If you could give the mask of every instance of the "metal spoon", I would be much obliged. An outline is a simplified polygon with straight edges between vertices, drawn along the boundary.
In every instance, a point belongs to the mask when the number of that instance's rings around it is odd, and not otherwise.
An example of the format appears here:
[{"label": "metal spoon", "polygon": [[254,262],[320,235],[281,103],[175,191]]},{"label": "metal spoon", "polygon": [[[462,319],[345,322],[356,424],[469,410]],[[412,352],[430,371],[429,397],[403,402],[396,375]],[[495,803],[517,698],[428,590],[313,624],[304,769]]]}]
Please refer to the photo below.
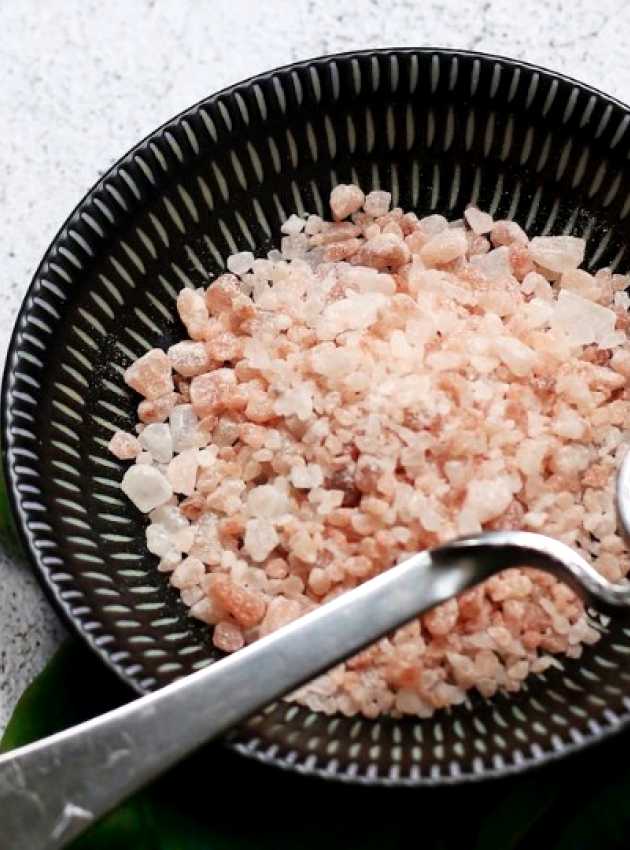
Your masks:
[{"label": "metal spoon", "polygon": [[[3,844],[9,850],[55,850],[64,846],[105,813],[206,742],[220,735],[264,706],[416,616],[508,567],[529,565],[550,571],[598,606],[606,608],[630,606],[630,585],[611,585],[569,546],[545,536],[527,532],[503,531],[462,538],[435,549],[418,554],[289,625],[205,669],[106,714],[0,757],[0,804]],[[630,527],[630,452],[617,475],[617,496],[620,521],[626,533]]]}]

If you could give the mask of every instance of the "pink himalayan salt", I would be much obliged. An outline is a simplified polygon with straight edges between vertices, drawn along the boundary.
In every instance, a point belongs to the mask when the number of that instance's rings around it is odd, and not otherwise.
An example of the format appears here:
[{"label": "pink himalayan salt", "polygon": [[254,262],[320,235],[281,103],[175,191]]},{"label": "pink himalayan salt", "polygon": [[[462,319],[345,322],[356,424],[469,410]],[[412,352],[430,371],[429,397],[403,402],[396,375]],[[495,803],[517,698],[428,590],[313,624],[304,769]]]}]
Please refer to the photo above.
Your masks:
[{"label": "pink himalayan salt", "polygon": [[[626,283],[603,271],[593,276],[575,269],[534,268],[528,238],[514,222],[495,222],[489,240],[465,231],[465,252],[437,270],[417,256],[436,234],[464,233],[463,222],[448,223],[442,216],[417,217],[389,208],[389,198],[377,221],[358,211],[351,222],[328,223],[310,216],[302,231],[298,221],[285,228],[289,237],[300,236],[300,260],[283,261],[278,251],[250,266],[259,283],[225,274],[200,295],[215,319],[202,321],[204,343],[214,360],[229,356],[235,367],[196,388],[213,410],[198,417],[189,401],[190,383],[177,376],[177,393],[168,418],[176,454],[208,444],[193,493],[176,506],[172,495],[151,514],[150,547],[160,553],[159,571],[174,572],[186,553],[202,562],[205,571],[200,583],[181,589],[192,616],[213,626],[238,622],[211,591],[217,578],[235,610],[264,612],[257,624],[239,627],[246,643],[356,585],[412,552],[471,529],[524,527],[544,531],[584,548],[602,574],[615,581],[629,571],[630,559],[616,528],[613,499],[607,490],[624,447],[621,427],[630,414],[623,387],[630,372],[622,301],[614,293]],[[526,570],[510,571],[404,628],[292,696],[317,711],[372,715],[389,711],[427,716],[443,706],[460,702],[470,687],[486,695],[519,689],[523,676],[553,664],[546,652],[579,654],[582,643],[598,639],[581,606],[554,578]],[[561,288],[614,313],[617,338],[612,352],[595,344],[569,346],[565,332],[552,324]],[[414,253],[402,266],[381,271],[358,262],[365,244],[380,235]],[[145,466],[161,475],[149,453],[144,453]],[[173,507],[185,525],[171,527]],[[244,544],[248,531],[257,562]],[[307,477],[316,466],[323,480]]]},{"label": "pink himalayan salt", "polygon": [[212,414],[220,410],[226,399],[229,387],[237,383],[236,375],[232,369],[222,368],[193,378],[190,385],[190,398],[193,409],[197,416],[202,417]]},{"label": "pink himalayan salt", "polygon": [[138,440],[142,447],[151,454],[152,458],[160,463],[170,463],[173,453],[173,446],[171,432],[169,426],[163,423],[154,423],[147,426],[139,436]]},{"label": "pink himalayan salt", "polygon": [[278,544],[279,538],[271,522],[263,518],[254,518],[247,521],[244,539],[244,548],[254,562],[260,563],[264,561]]},{"label": "pink himalayan salt", "polygon": [[195,448],[191,448],[183,451],[170,461],[167,471],[167,477],[171,485],[174,492],[188,496],[192,495],[195,490],[196,479],[199,466],[199,450]]},{"label": "pink himalayan salt", "polygon": [[410,255],[409,247],[398,237],[391,233],[382,233],[374,236],[363,244],[355,255],[357,263],[380,270],[388,268],[396,269],[408,262]]},{"label": "pink himalayan salt", "polygon": [[213,634],[213,645],[224,652],[233,652],[243,647],[245,641],[242,631],[237,625],[228,621],[220,621],[215,627]]},{"label": "pink himalayan salt", "polygon": [[179,294],[177,300],[177,309],[180,317],[187,330],[189,335],[192,340],[201,340],[204,338],[208,323],[209,314],[205,299],[198,292],[188,288],[184,288]]},{"label": "pink himalayan salt", "polygon": [[202,374],[208,370],[212,363],[212,359],[207,350],[206,346],[202,342],[182,341],[170,347],[168,351],[168,356],[174,370],[185,377],[191,377]]},{"label": "pink himalayan salt", "polygon": [[357,211],[364,205],[365,197],[363,193],[358,186],[343,184],[338,184],[332,191],[330,197],[330,207],[335,220],[340,220],[345,218]]},{"label": "pink himalayan salt", "polygon": [[117,431],[112,437],[109,443],[108,448],[111,453],[119,459],[124,460],[135,459],[141,450],[141,446],[137,439],[134,435],[121,431]]},{"label": "pink himalayan salt", "polygon": [[363,207],[366,214],[373,217],[383,216],[388,212],[391,202],[391,193],[380,190],[374,190],[367,194]]},{"label": "pink himalayan salt", "polygon": [[171,575],[170,582],[173,586],[179,589],[193,587],[200,584],[205,574],[205,568],[203,563],[198,559],[194,557],[186,557],[174,570]]},{"label": "pink himalayan salt", "polygon": [[531,258],[540,266],[552,272],[564,272],[578,267],[584,259],[585,243],[583,239],[571,236],[548,236],[546,237],[535,237],[531,241],[529,246]]},{"label": "pink himalayan salt", "polygon": [[494,224],[492,216],[487,213],[481,211],[477,208],[472,206],[466,209],[464,215],[467,222],[475,234],[480,235],[488,233],[492,230]]},{"label": "pink himalayan salt", "polygon": [[126,383],[150,401],[173,391],[174,387],[172,377],[171,364],[166,354],[160,349],[152,349],[133,363],[125,372],[124,377]]},{"label": "pink himalayan salt", "polygon": [[430,238],[420,251],[420,255],[424,262],[430,264],[447,263],[465,254],[468,246],[464,231],[459,229],[453,230],[449,229],[441,232]]}]

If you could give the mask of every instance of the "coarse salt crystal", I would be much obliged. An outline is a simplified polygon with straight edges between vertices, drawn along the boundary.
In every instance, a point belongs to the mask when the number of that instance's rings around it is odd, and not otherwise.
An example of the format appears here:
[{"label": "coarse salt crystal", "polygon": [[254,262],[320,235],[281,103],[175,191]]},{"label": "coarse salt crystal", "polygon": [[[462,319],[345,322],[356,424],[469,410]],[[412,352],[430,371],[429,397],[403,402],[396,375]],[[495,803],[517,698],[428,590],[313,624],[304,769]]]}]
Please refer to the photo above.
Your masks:
[{"label": "coarse salt crystal", "polygon": [[152,466],[136,464],[128,469],[123,478],[121,485],[123,491],[140,511],[147,513],[168,501],[173,492],[170,484],[164,475]]},{"label": "coarse salt crystal", "polygon": [[232,274],[239,275],[244,275],[252,269],[254,261],[254,256],[252,252],[246,251],[233,254],[227,260],[227,268]]}]

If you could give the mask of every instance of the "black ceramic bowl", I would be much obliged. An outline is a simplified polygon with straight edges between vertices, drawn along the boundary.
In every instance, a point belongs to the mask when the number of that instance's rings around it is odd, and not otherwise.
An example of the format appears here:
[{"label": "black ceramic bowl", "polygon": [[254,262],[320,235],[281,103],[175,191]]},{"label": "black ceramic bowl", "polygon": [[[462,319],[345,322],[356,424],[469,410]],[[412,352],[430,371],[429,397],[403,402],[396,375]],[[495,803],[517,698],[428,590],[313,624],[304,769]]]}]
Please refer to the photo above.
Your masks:
[{"label": "black ceramic bowl", "polygon": [[[175,294],[185,284],[201,285],[223,268],[223,258],[240,249],[263,254],[277,243],[280,223],[293,211],[324,213],[329,190],[338,182],[358,182],[366,189],[382,187],[392,192],[394,203],[422,214],[434,211],[456,218],[472,200],[497,216],[514,218],[531,233],[569,232],[589,237],[588,266],[628,267],[630,194],[629,109],[599,92],[544,70],[502,58],[433,49],[371,51],[317,59],[264,74],[214,95],[175,118],[139,144],[99,181],[64,224],[37,271],[19,315],[8,357],[3,390],[3,443],[14,512],[25,546],[55,606],[104,660],[139,693],[154,689],[217,658],[206,627],[190,620],[145,549],[143,520],[118,491],[123,468],[105,449],[112,431],[133,423],[136,401],[121,379],[123,367],[150,347],[167,345],[183,335],[175,313]],[[507,774],[567,753],[606,736],[630,720],[630,630],[622,619],[602,623],[605,636],[578,661],[529,680],[520,695],[471,702],[423,721],[329,718],[279,701],[231,736],[231,746],[264,762],[354,782],[394,784],[442,784]]]}]

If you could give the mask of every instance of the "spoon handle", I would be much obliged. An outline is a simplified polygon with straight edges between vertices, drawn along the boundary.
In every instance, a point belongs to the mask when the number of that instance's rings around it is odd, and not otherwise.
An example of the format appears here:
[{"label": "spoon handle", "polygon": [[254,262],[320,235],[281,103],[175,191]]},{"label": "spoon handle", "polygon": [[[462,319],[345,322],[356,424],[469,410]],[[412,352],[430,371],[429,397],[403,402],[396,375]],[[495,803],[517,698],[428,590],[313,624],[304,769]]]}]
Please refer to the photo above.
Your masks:
[{"label": "spoon handle", "polygon": [[[99,717],[0,757],[0,805],[3,846],[15,850],[55,850],[64,846],[103,814],[207,741],[214,738],[279,697],[416,616],[510,565],[537,565],[557,573],[587,593],[599,597],[611,587],[571,548],[540,535],[517,532],[498,532],[458,541],[417,555],[268,636],[205,669]],[[613,596],[605,601],[622,604],[628,600]]]}]

